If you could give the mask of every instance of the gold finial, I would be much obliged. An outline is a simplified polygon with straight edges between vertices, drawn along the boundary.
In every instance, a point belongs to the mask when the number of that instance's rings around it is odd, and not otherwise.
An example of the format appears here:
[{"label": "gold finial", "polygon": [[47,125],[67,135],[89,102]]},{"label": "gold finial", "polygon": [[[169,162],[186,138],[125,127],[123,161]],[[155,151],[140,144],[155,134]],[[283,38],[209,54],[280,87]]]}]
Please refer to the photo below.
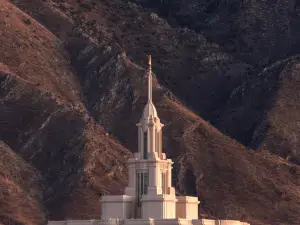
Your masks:
[{"label": "gold finial", "polygon": [[151,71],[152,67],[152,59],[150,54],[148,57],[148,62],[149,68]]}]

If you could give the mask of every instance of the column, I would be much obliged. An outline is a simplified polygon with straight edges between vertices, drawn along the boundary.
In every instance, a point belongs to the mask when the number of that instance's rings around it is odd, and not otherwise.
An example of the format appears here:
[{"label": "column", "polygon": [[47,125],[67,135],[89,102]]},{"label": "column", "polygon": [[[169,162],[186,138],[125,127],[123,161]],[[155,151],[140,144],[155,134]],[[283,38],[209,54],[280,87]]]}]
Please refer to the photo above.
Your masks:
[{"label": "column", "polygon": [[161,188],[159,182],[159,175],[158,170],[159,168],[157,163],[154,163],[149,165],[149,182],[148,191],[148,195],[154,195],[161,194]]},{"label": "column", "polygon": [[129,180],[128,185],[125,189],[125,195],[134,196],[135,196],[136,180],[136,171],[135,164],[130,162],[128,164],[128,176]]},{"label": "column", "polygon": [[135,168],[135,164],[130,164],[128,165],[129,169],[129,175],[128,173],[129,177],[129,182],[128,186],[131,187],[135,187],[135,182],[136,178],[135,180],[136,175]]}]

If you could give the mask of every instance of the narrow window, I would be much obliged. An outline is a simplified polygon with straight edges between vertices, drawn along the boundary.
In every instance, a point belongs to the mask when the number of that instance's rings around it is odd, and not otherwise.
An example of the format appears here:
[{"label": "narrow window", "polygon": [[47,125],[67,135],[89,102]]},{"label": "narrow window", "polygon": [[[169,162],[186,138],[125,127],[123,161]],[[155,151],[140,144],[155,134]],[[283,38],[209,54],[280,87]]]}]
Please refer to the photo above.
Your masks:
[{"label": "narrow window", "polygon": [[166,189],[167,184],[166,181],[166,174],[164,171],[162,174],[162,190],[163,194],[167,194]]},{"label": "narrow window", "polygon": [[137,205],[139,208],[140,204],[140,173],[135,174],[137,175],[136,190],[137,194],[136,192],[137,196]]},{"label": "narrow window", "polygon": [[143,157],[145,159],[147,159],[148,155],[148,149],[147,151],[148,143],[148,136],[147,132],[144,132],[144,150],[143,154],[144,152]]},{"label": "narrow window", "polygon": [[161,173],[162,185],[162,194],[164,194],[164,184],[165,186],[164,179],[164,173]]},{"label": "narrow window", "polygon": [[145,181],[144,182],[144,194],[147,194],[148,192],[148,181],[149,183],[148,177],[148,173],[145,173],[144,176]]},{"label": "narrow window", "polygon": [[144,173],[141,173],[141,195],[145,194],[144,193]]}]

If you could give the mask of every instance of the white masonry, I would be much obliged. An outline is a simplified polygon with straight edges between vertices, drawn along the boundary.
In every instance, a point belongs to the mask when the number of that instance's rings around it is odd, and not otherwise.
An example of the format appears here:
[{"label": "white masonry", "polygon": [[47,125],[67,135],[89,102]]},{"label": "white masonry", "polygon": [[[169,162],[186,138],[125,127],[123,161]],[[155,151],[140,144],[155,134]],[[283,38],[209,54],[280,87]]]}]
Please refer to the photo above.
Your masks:
[{"label": "white masonry", "polygon": [[108,195],[101,198],[101,220],[92,220],[80,221],[76,220],[66,221],[54,221],[47,223],[50,225],[97,225],[117,225],[121,224],[128,225],[202,225],[250,225],[247,223],[230,220],[220,220],[198,219],[198,208],[199,202],[197,197],[185,196],[176,196],[174,187],[172,187],[172,160],[166,158],[166,154],[162,152],[162,129],[164,125],[160,121],[157,112],[152,100],[152,79],[151,56],[149,58],[148,81],[148,102],[144,109],[142,117],[140,121],[137,125],[138,129],[138,152],[134,154],[134,157],[128,160],[129,176],[129,180],[128,185],[125,189],[124,195]]}]

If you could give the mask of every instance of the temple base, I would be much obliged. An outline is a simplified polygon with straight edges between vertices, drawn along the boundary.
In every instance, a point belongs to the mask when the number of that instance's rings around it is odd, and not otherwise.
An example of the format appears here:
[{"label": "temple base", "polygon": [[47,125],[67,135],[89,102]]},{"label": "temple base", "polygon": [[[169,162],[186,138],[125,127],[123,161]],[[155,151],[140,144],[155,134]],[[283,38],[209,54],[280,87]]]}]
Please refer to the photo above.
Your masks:
[{"label": "temple base", "polygon": [[127,219],[123,220],[119,219],[112,219],[108,220],[78,220],[56,221],[49,221],[48,225],[249,225],[249,223],[241,222],[242,221],[228,220],[222,220],[200,219],[193,220],[181,219],[165,219],[161,220],[149,219]]}]

